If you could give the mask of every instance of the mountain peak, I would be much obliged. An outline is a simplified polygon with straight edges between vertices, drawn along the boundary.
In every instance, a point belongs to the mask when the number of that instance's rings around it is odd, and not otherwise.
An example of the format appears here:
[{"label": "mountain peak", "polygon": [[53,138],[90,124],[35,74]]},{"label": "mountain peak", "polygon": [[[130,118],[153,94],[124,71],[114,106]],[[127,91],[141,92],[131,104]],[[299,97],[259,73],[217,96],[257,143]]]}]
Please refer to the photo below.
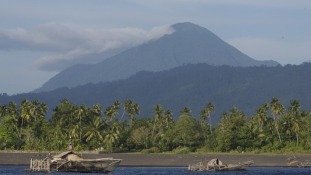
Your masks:
[{"label": "mountain peak", "polygon": [[182,32],[185,31],[193,31],[208,30],[198,25],[194,24],[190,22],[185,22],[183,23],[177,23],[171,26],[174,30]]},{"label": "mountain peak", "polygon": [[237,67],[260,66],[260,65],[273,66],[279,65],[274,61],[258,61],[251,58],[227,43],[207,29],[195,24],[188,22],[183,23],[178,23],[170,26],[176,31],[170,35],[166,35],[152,42],[146,43],[129,49],[119,54],[106,59],[99,63],[94,65],[77,66],[73,66],[61,72],[52,78],[40,88],[36,92],[52,90],[56,88],[66,86],[71,88],[72,87],[89,83],[95,83],[111,81],[129,78],[132,75],[142,70],[157,72],[167,70],[187,64],[207,63],[207,64],[216,66],[227,65]]}]

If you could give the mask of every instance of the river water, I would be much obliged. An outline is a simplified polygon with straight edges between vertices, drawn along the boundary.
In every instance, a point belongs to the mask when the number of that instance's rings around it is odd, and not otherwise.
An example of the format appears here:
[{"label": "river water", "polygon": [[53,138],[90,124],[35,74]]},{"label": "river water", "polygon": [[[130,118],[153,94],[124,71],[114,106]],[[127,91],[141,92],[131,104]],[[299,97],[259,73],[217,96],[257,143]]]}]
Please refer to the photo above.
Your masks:
[{"label": "river water", "polygon": [[[274,168],[268,167],[249,167],[246,171],[214,172],[191,172],[185,171],[188,167],[119,167],[114,171],[113,175],[207,175],[205,174],[212,175],[225,175],[223,174],[230,175],[279,175],[277,174],[284,175],[311,175],[311,168],[292,168],[272,167]],[[22,171],[30,167],[24,166],[0,166],[0,175],[32,175],[45,174],[43,173],[26,173]],[[51,175],[76,175],[82,173],[72,173],[56,172],[52,172]],[[88,175],[97,175],[100,173],[85,173]]]}]

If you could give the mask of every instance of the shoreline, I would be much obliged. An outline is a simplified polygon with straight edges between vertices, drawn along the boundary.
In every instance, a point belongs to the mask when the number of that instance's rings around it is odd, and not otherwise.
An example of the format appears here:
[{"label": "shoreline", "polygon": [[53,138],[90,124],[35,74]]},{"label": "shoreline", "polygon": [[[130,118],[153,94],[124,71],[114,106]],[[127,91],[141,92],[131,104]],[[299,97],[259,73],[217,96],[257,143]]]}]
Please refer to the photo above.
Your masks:
[{"label": "shoreline", "polygon": [[[254,163],[251,167],[297,167],[298,163],[303,163],[311,159],[311,155],[297,155],[296,158],[299,161],[289,165],[286,159],[292,155],[263,155],[257,154],[251,155],[243,154],[239,155],[223,154],[143,154],[121,153],[107,153],[103,154],[89,153],[82,153],[82,157],[88,159],[94,159],[106,157],[112,157],[116,159],[123,159],[119,166],[122,167],[188,167],[189,164],[193,164],[199,161],[210,160],[214,158],[217,158],[225,164],[243,162],[248,161],[253,159]],[[8,153],[0,152],[0,166],[29,166],[30,159],[44,159],[49,153]],[[55,155],[55,153],[51,153],[51,155]]]},{"label": "shoreline", "polygon": [[[275,155],[245,154],[239,154],[235,155],[229,154],[144,154],[122,153],[106,153],[102,154],[94,153],[82,153],[82,157],[86,159],[94,159],[106,157],[112,157],[118,159],[123,159],[119,166],[122,167],[186,167],[190,164],[193,164],[199,161],[212,159],[217,158],[225,164],[232,163],[237,163],[251,160],[255,161],[252,167],[297,167],[297,164],[304,162],[307,160],[311,160],[311,155],[300,155],[296,156],[298,162],[294,163],[290,165],[287,164],[287,158],[293,155]],[[49,153],[6,153],[0,152],[0,166],[29,166],[30,162],[30,159],[44,159]],[[51,155],[55,155],[57,153],[51,153]]]}]

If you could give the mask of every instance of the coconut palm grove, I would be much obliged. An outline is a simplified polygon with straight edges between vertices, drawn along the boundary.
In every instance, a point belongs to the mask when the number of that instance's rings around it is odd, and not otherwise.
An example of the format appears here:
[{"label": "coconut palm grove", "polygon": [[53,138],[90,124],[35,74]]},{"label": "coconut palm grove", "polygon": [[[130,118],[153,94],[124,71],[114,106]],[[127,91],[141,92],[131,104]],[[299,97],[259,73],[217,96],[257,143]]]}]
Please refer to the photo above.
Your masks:
[{"label": "coconut palm grove", "polygon": [[[254,115],[248,116],[235,107],[222,112],[221,116],[213,115],[217,107],[212,102],[208,102],[199,114],[192,114],[190,108],[185,106],[180,108],[180,113],[174,114],[160,104],[154,105],[149,118],[137,117],[140,111],[140,105],[128,99],[123,102],[116,100],[109,106],[105,107],[95,104],[90,107],[83,105],[77,106],[66,99],[61,100],[53,111],[51,119],[46,120],[48,106],[44,103],[37,100],[30,101],[24,98],[19,105],[13,102],[6,104],[0,104],[0,114],[1,118],[0,129],[0,150],[43,151],[59,151],[68,150],[69,137],[75,151],[123,152],[160,153],[220,152],[257,153],[304,153],[309,152],[311,145],[311,111],[302,110],[298,100],[290,100],[290,106],[286,109],[282,103],[277,97],[273,97],[271,101],[263,104],[254,110]],[[220,118],[220,122],[216,125],[211,125],[213,118]],[[173,115],[179,116],[179,120],[174,120]]]}]

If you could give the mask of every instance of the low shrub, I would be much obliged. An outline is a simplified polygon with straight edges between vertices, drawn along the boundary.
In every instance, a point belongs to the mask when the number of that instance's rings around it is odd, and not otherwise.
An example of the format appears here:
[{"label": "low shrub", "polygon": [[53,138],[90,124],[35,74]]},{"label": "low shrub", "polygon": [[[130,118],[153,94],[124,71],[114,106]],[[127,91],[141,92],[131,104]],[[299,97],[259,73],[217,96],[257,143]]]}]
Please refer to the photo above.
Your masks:
[{"label": "low shrub", "polygon": [[105,149],[97,152],[100,154],[107,153],[124,153],[129,152],[127,148],[121,148],[113,147],[115,148]]},{"label": "low shrub", "polygon": [[159,148],[155,147],[153,147],[148,149],[144,149],[140,152],[145,154],[154,153],[160,153],[160,152]]},{"label": "low shrub", "polygon": [[179,147],[175,149],[174,148],[173,153],[180,154],[187,154],[191,152],[189,148],[187,147]]},{"label": "low shrub", "polygon": [[202,148],[195,149],[197,150],[194,152],[199,153],[205,153],[210,152],[206,147],[202,147]]}]

